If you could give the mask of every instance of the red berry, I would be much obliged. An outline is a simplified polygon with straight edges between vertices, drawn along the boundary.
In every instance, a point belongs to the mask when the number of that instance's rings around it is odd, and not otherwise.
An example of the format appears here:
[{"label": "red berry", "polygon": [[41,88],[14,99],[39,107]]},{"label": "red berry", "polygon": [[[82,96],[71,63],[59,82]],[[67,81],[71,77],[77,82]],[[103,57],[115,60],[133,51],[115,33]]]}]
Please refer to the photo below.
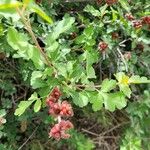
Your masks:
[{"label": "red berry", "polygon": [[53,106],[50,107],[49,114],[55,116],[59,115],[61,108],[60,110],[60,105],[58,103],[54,103]]},{"label": "red berry", "polygon": [[138,29],[142,27],[142,21],[140,20],[136,20],[131,23],[133,23],[133,27],[136,29]]},{"label": "red berry", "polygon": [[60,123],[59,123],[62,130],[67,130],[74,127],[73,126],[73,125],[70,121],[66,120],[68,121],[63,120],[62,119]]},{"label": "red berry", "polygon": [[50,95],[51,96],[57,99],[58,100],[61,95],[61,92],[60,91],[56,86],[52,91]]},{"label": "red berry", "polygon": [[108,46],[108,44],[104,42],[100,42],[98,46],[101,51],[105,51],[105,50]]},{"label": "red berry", "polygon": [[49,134],[49,136],[55,138],[56,140],[60,140],[61,136],[61,129],[59,124],[55,124],[55,125],[51,130]]},{"label": "red berry", "polygon": [[65,132],[68,130],[72,128],[73,128],[73,124],[69,121],[62,120],[60,123],[54,125],[54,126],[51,130],[49,134],[49,136],[55,138],[56,140],[60,140],[61,138],[66,139],[70,137],[71,136],[67,133]]},{"label": "red berry", "polygon": [[142,23],[145,24],[150,25],[150,16],[146,16],[142,18]]},{"label": "red berry", "polygon": [[134,20],[135,19],[133,15],[131,13],[127,13],[126,15],[125,13],[125,17],[130,21]]},{"label": "red berry", "polygon": [[63,101],[61,105],[61,109],[60,114],[61,116],[65,116],[70,117],[68,116],[73,116],[73,111],[71,106],[72,105],[67,102],[68,101]]}]

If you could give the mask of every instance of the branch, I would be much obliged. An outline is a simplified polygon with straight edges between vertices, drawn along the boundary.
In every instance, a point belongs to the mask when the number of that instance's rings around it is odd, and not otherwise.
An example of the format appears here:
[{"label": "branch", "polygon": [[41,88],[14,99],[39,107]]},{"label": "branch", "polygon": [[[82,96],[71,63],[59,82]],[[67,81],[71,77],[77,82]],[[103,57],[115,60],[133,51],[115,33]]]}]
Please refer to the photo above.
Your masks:
[{"label": "branch", "polygon": [[19,150],[21,150],[31,138],[37,130],[39,126],[37,126],[32,133],[28,138],[18,149]]},{"label": "branch", "polygon": [[49,60],[47,56],[43,51],[38,42],[35,36],[33,30],[32,32],[32,28],[29,20],[26,21],[26,19],[23,15],[23,14],[21,13],[25,11],[20,12],[22,11],[18,8],[16,8],[16,9],[18,13],[21,18],[21,19],[24,24],[26,28],[26,29],[30,35],[33,41],[40,52],[44,58],[46,62],[45,63],[50,67],[55,67],[53,65]]}]

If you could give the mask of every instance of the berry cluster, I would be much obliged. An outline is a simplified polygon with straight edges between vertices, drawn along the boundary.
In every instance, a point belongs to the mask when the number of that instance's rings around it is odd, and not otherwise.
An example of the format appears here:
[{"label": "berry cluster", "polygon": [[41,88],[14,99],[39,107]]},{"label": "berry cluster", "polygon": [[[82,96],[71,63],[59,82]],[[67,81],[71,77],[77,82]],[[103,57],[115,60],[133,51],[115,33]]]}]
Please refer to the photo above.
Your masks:
[{"label": "berry cluster", "polygon": [[60,123],[54,125],[54,126],[51,130],[49,134],[51,138],[52,137],[56,139],[56,140],[60,140],[61,138],[66,139],[70,137],[70,134],[66,133],[66,131],[72,128],[73,128],[73,124],[69,121],[61,120],[61,122],[58,122]]},{"label": "berry cluster", "polygon": [[101,49],[99,50],[103,52],[108,48],[108,44],[102,41],[102,42],[99,43],[98,48]]},{"label": "berry cluster", "polygon": [[66,101],[60,102],[59,99],[62,94],[61,93],[59,89],[60,88],[55,87],[50,94],[46,101],[47,105],[50,109],[49,110],[49,114],[60,119],[58,119],[58,124],[55,124],[53,128],[51,130],[49,134],[51,138],[52,137],[58,140],[62,138],[66,138],[65,139],[70,137],[70,135],[64,132],[67,132],[65,131],[73,127],[72,123],[69,121],[61,120],[61,117],[68,117],[73,116],[73,111],[71,105],[72,104],[70,104]]},{"label": "berry cluster", "polygon": [[135,29],[139,29],[144,25],[148,25],[150,28],[150,16],[146,16],[138,20],[136,20],[134,16],[130,13],[126,13],[128,14],[125,14],[125,18],[126,16],[127,20],[132,21],[133,26]]}]

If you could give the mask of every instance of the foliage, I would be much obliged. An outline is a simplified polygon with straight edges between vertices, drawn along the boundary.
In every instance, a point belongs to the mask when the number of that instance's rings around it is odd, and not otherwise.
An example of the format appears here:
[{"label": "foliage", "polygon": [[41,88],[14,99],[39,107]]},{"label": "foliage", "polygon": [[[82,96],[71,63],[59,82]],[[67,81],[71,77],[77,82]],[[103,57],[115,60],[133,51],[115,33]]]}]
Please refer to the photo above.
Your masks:
[{"label": "foliage", "polygon": [[[0,109],[0,137],[3,141],[7,138],[6,142],[2,142],[1,147],[9,149],[18,149],[22,138],[19,132],[25,133],[26,130],[29,137],[36,125],[39,131],[45,130],[43,135],[35,135],[39,138],[33,140],[33,145],[27,144],[26,148],[35,145],[38,143],[43,150],[43,140],[48,139],[47,130],[49,124],[54,124],[55,117],[47,115],[46,100],[55,87],[59,87],[62,94],[60,101],[66,99],[72,104],[73,108],[84,109],[84,107],[91,107],[94,112],[99,111],[105,111],[114,112],[127,108],[127,113],[131,122],[130,128],[125,132],[125,136],[122,140],[121,150],[142,148],[149,149],[148,140],[149,135],[147,127],[149,123],[149,105],[148,90],[144,100],[140,100],[143,91],[148,89],[150,81],[148,78],[150,73],[149,64],[149,36],[150,18],[148,0],[128,2],[124,0],[112,1],[107,0],[88,3],[70,3],[58,1],[46,2],[30,0],[17,1],[17,0],[0,1],[0,56],[2,68],[0,86],[2,90],[0,104],[3,106]],[[94,144],[90,139],[86,139],[84,135],[72,130],[72,139],[64,140],[61,143],[70,145],[69,149],[94,149]],[[131,130],[136,128],[140,132],[137,133]],[[69,13],[71,9],[78,12]],[[13,130],[15,130],[15,134],[9,135]],[[11,129],[10,123],[15,122]],[[21,125],[21,130],[16,128]],[[21,98],[18,98],[23,91]],[[94,113],[91,110],[87,113]],[[27,129],[28,124],[32,125]],[[145,15],[149,18],[144,19]],[[17,137],[16,141],[12,138]],[[36,117],[37,121],[33,121]],[[126,144],[129,140],[130,144]],[[78,143],[75,146],[74,142]]]}]

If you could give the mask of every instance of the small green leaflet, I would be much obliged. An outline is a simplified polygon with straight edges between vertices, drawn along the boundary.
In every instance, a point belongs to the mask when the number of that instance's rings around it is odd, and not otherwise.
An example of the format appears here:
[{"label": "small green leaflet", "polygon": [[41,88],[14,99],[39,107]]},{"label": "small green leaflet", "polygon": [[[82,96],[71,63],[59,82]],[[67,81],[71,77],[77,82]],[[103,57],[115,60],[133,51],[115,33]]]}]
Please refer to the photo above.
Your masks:
[{"label": "small green leaflet", "polygon": [[46,82],[45,82],[41,79],[43,75],[44,74],[40,71],[35,71],[32,73],[31,80],[31,85],[33,89],[44,87],[46,86]]},{"label": "small green leaflet", "polygon": [[141,77],[137,75],[134,75],[130,77],[129,82],[129,83],[134,84],[148,83],[150,83],[150,80],[147,79],[147,77]]},{"label": "small green leaflet", "polygon": [[91,5],[87,5],[84,9],[85,12],[89,12],[90,13],[94,16],[101,16],[101,12],[97,10],[92,6]]},{"label": "small green leaflet", "polygon": [[53,23],[52,19],[40,8],[37,4],[33,3],[30,5],[29,4],[29,8],[31,11],[36,13],[46,21],[51,24],[52,23]]},{"label": "small green leaflet", "polygon": [[73,101],[77,106],[82,107],[86,106],[87,105],[89,101],[87,96],[85,92],[84,91],[80,92],[75,92],[73,91],[69,94],[72,96],[73,100]]},{"label": "small green leaflet", "polygon": [[112,80],[107,79],[103,80],[103,81],[101,85],[101,91],[104,92],[109,92],[116,87],[117,83],[116,80]]},{"label": "small green leaflet", "polygon": [[[18,106],[18,107],[15,111],[15,115],[17,116],[21,116],[25,111],[34,101],[38,99],[37,93],[34,92],[28,100],[29,101],[21,101]],[[34,110],[39,110],[37,108]],[[36,105],[37,105],[37,104],[36,103]]]},{"label": "small green leaflet", "polygon": [[90,101],[91,104],[92,102],[92,108],[95,112],[96,111],[100,110],[103,106],[103,98],[100,92],[88,92],[88,96]]},{"label": "small green leaflet", "polygon": [[75,18],[67,16],[66,16],[63,18],[64,19],[58,22],[57,23],[52,32],[53,33],[51,33],[47,36],[46,43],[49,45],[51,45],[51,41],[55,41],[60,35],[61,34],[66,32],[71,28],[73,23],[75,22]]},{"label": "small green leaflet", "polygon": [[15,112],[16,117],[17,116],[21,116],[25,111],[34,101],[35,100],[30,100],[32,101],[21,101],[18,106],[18,107]]},{"label": "small green leaflet", "polygon": [[111,94],[105,93],[101,93],[104,99],[104,104],[106,109],[110,111],[115,111],[116,107],[118,109],[122,109],[123,108],[127,105],[127,101],[124,94],[121,92],[118,92],[114,93],[109,93]]},{"label": "small green leaflet", "polygon": [[31,59],[36,67],[37,69],[38,67],[38,69],[43,67],[44,65],[41,53],[40,52],[34,45],[29,44],[29,39],[27,35],[22,33],[20,33],[14,28],[10,27],[8,30],[7,36],[7,40],[10,46],[15,50],[17,50],[17,54],[14,55],[15,58],[20,58],[20,57],[28,60]]},{"label": "small green leaflet", "polygon": [[6,113],[5,109],[0,109],[0,117],[2,117],[6,115]]},{"label": "small green leaflet", "polygon": [[12,0],[7,1],[5,0],[3,3],[3,0],[2,1],[1,3],[0,1],[0,11],[2,9],[6,9],[15,8],[23,5],[21,4],[23,3],[16,1],[10,1]]},{"label": "small green leaflet", "polygon": [[122,8],[123,8],[128,12],[130,12],[130,6],[126,0],[119,0],[120,5],[121,3]]},{"label": "small green leaflet", "polygon": [[34,112],[38,112],[40,109],[42,104],[40,99],[37,99],[34,105]]}]

